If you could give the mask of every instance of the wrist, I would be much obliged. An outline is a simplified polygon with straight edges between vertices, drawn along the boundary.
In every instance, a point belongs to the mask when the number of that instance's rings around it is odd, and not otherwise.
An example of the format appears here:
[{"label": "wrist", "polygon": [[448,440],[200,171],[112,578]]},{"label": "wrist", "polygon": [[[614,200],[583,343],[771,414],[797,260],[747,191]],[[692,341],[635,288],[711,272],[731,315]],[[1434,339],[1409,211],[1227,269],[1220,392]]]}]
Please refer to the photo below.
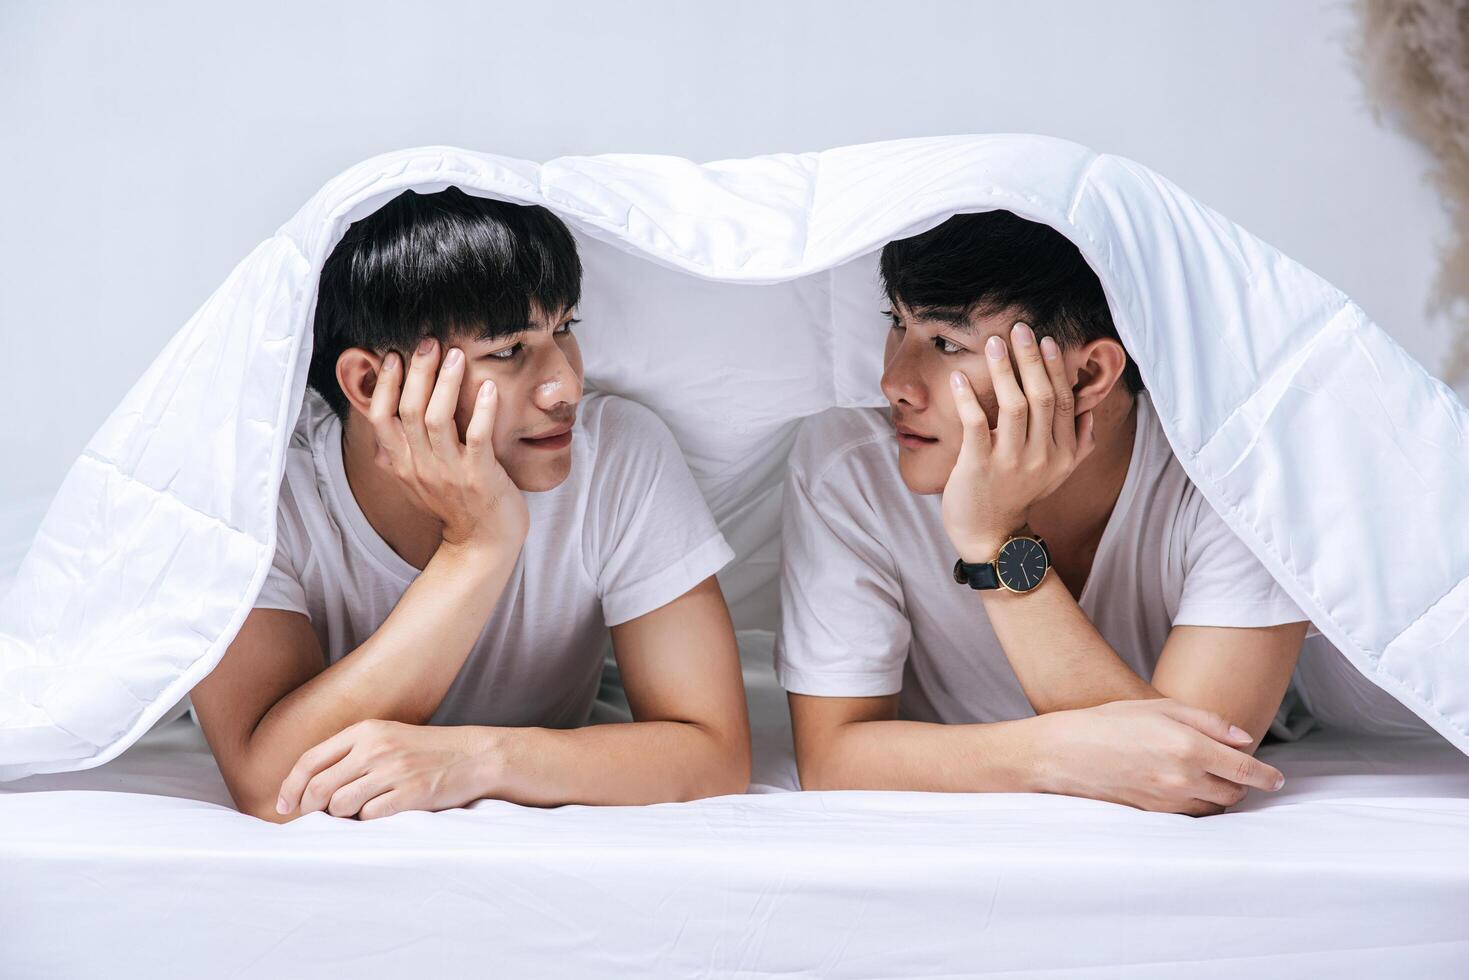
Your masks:
[{"label": "wrist", "polygon": [[498,570],[513,565],[519,553],[524,540],[499,540],[486,535],[476,535],[463,538],[444,536],[434,554],[455,565],[478,570]]},{"label": "wrist", "polygon": [[976,536],[957,548],[959,557],[967,563],[972,564],[995,561],[1003,544],[1012,537],[1021,536],[1035,536],[1027,521],[1021,520],[1005,530],[992,530]]},{"label": "wrist", "polygon": [[508,790],[509,760],[509,743],[514,729],[490,726],[476,726],[474,730],[475,735],[472,753],[474,760],[474,777],[477,790],[480,798],[504,799]]},{"label": "wrist", "polygon": [[1056,735],[1057,718],[1052,715],[1038,715],[1026,720],[1029,726],[1028,737],[1024,743],[1028,749],[1028,755],[1024,760],[1022,777],[1028,792],[1062,794],[1067,793],[1059,777],[1060,771],[1057,762],[1063,749]]}]

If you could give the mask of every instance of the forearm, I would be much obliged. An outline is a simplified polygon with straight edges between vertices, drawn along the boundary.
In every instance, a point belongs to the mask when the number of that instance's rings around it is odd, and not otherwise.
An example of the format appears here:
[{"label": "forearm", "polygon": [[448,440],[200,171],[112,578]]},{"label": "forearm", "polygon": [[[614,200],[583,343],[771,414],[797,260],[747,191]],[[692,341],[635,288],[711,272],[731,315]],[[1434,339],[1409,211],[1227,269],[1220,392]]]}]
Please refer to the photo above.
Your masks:
[{"label": "forearm", "polygon": [[1035,717],[983,724],[946,725],[893,719],[847,722],[825,738],[819,750],[798,751],[803,790],[844,789],[957,792],[1037,792],[1043,789],[1039,782],[1040,762],[1044,751]]},{"label": "forearm", "polygon": [[467,657],[505,586],[519,550],[506,548],[474,551],[441,546],[380,627],[362,644],[272,705],[256,724],[243,754],[263,796],[272,805],[281,780],[306,750],[356,722],[376,718],[423,725],[431,718]]},{"label": "forearm", "polygon": [[1026,594],[1013,594],[999,590],[981,592],[989,621],[1030,703],[1037,714],[1092,706],[1112,701],[1163,697],[1161,693],[1124,663],[1096,629],[1053,569],[1038,588]]},{"label": "forearm", "polygon": [[1217,713],[1250,733],[1256,746],[1273,721],[1287,689],[1309,624],[1302,621],[1263,627],[1206,627],[1185,625],[1173,627],[1153,674],[1153,684],[1163,696]]},{"label": "forearm", "polygon": [[749,785],[750,759],[746,741],[693,722],[652,720],[589,726],[570,730],[539,728],[482,728],[483,796],[534,806],[555,806],[564,804],[635,805],[680,801],[744,792]]}]

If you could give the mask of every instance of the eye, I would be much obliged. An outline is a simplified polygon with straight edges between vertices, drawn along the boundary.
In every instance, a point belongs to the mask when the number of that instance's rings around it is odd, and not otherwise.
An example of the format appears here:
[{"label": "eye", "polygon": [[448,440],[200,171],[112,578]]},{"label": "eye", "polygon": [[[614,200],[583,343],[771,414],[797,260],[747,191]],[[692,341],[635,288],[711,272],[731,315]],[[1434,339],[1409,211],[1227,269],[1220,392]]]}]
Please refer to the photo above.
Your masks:
[{"label": "eye", "polygon": [[506,361],[514,359],[523,350],[524,346],[522,342],[518,342],[508,348],[485,355],[488,358]]},{"label": "eye", "polygon": [[568,319],[559,326],[555,332],[558,334],[567,334],[571,333],[571,328],[573,324],[581,323],[580,319],[572,317]]},{"label": "eye", "polygon": [[942,354],[955,354],[967,351],[967,349],[942,336],[935,336],[933,339],[936,346]]},{"label": "eye", "polygon": [[904,328],[899,318],[893,310],[890,309],[882,311],[882,315],[886,316],[890,321],[891,329],[897,331],[903,331]]}]

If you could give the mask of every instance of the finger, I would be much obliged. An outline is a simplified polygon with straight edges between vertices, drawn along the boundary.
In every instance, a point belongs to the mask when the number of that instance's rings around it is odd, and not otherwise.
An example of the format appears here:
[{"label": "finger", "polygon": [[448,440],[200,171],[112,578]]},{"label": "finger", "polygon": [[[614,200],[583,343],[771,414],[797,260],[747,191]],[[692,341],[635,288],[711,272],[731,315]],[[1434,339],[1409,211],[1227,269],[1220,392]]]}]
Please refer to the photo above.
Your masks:
[{"label": "finger", "polygon": [[471,458],[480,459],[485,455],[493,453],[492,437],[498,404],[498,389],[492,380],[487,379],[481,383],[477,394],[472,415],[465,433],[466,451]]},{"label": "finger", "polygon": [[1245,753],[1216,743],[1207,752],[1205,758],[1205,770],[1234,783],[1267,791],[1278,790],[1284,783],[1284,776],[1278,769]]},{"label": "finger", "polygon": [[396,790],[390,790],[367,801],[361,806],[358,812],[359,819],[363,820],[376,819],[388,816],[413,808],[405,806],[405,795]]},{"label": "finger", "polygon": [[325,808],[330,815],[340,817],[351,817],[358,814],[362,806],[368,801],[392,788],[387,780],[380,771],[368,770],[356,778],[338,787],[330,796]]},{"label": "finger", "polygon": [[1029,406],[1017,380],[1003,339],[994,334],[986,344],[986,356],[998,407],[993,448],[999,454],[1016,457],[1025,445]]},{"label": "finger", "polygon": [[339,789],[357,779],[369,770],[360,755],[349,754],[317,773],[308,780],[301,794],[299,809],[300,815],[325,809],[332,798]]},{"label": "finger", "polygon": [[1203,773],[1200,783],[1192,790],[1197,799],[1227,808],[1239,803],[1247,793],[1246,787],[1209,773]]},{"label": "finger", "polygon": [[1075,401],[1064,360],[1060,355],[1060,349],[1053,337],[1047,336],[1040,340],[1040,353],[1055,396],[1051,434],[1054,444],[1068,454],[1075,453],[1078,441],[1074,415]]},{"label": "finger", "polygon": [[1053,382],[1043,360],[1033,332],[1027,324],[1019,322],[1012,327],[1011,338],[1023,391],[1028,404],[1027,451],[1048,456],[1052,440],[1052,429],[1056,396]]},{"label": "finger", "polygon": [[312,747],[302,754],[281,785],[276,810],[282,814],[290,813],[299,805],[302,793],[309,780],[322,770],[336,763],[348,754],[355,743],[354,735],[347,729]]},{"label": "finger", "polygon": [[959,454],[959,461],[974,464],[982,463],[989,455],[991,448],[991,436],[987,418],[967,376],[962,371],[954,370],[950,375],[951,388],[957,412],[963,427],[962,443]]},{"label": "finger", "polygon": [[1177,812],[1182,814],[1197,817],[1222,814],[1225,807],[1209,801],[1195,799]]},{"label": "finger", "polygon": [[455,415],[465,371],[463,350],[452,346],[447,352],[433,389],[425,414],[425,426],[430,443],[437,454],[447,461],[457,461],[460,454],[460,443],[455,421]]},{"label": "finger", "polygon": [[1215,740],[1226,745],[1249,745],[1254,740],[1247,731],[1232,724],[1216,713],[1173,700],[1165,700],[1160,707],[1168,715],[1176,720],[1184,723]]},{"label": "finger", "polygon": [[407,371],[404,387],[398,410],[407,444],[411,453],[417,457],[427,456],[433,451],[423,424],[429,398],[435,384],[439,360],[438,345],[435,339],[430,337],[422,340],[414,353]]},{"label": "finger", "polygon": [[395,351],[389,351],[382,360],[370,402],[368,415],[379,448],[390,462],[400,459],[406,449],[402,426],[397,414],[403,380],[402,357]]}]

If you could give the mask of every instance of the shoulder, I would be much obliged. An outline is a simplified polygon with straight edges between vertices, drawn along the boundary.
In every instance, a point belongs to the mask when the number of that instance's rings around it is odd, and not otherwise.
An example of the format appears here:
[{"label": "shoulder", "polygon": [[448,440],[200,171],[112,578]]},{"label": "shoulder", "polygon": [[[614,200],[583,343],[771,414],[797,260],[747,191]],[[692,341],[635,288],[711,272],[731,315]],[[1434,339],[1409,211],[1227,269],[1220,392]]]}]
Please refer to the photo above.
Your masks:
[{"label": "shoulder", "polygon": [[597,470],[624,470],[675,456],[682,458],[682,453],[668,426],[653,410],[631,399],[603,392],[590,392],[579,402],[574,431],[582,437],[593,468]]},{"label": "shoulder", "polygon": [[835,474],[845,472],[849,477],[854,470],[883,473],[890,469],[896,474],[896,450],[886,412],[876,408],[831,408],[802,420],[798,426],[790,458],[790,469],[809,487],[814,487]]},{"label": "shoulder", "polygon": [[653,410],[631,399],[605,392],[588,392],[578,406],[576,426],[597,438],[606,437],[613,439],[651,435],[662,437],[670,435],[667,425]]}]

